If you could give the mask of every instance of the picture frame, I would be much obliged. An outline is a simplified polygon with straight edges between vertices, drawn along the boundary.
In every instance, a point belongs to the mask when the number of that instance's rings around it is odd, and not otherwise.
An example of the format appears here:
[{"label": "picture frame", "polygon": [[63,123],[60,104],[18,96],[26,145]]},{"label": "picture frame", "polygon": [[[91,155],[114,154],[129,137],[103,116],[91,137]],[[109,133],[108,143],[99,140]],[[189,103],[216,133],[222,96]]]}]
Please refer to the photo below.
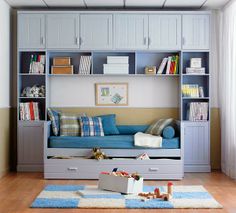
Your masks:
[{"label": "picture frame", "polygon": [[98,106],[128,106],[128,83],[96,83],[95,86],[95,105]]}]

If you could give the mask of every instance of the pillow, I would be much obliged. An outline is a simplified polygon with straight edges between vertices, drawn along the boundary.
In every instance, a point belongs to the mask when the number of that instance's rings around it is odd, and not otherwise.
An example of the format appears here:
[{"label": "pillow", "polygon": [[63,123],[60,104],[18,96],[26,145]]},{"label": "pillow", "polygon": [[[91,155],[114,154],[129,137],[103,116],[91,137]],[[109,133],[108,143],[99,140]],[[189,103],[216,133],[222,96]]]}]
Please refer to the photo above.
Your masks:
[{"label": "pillow", "polygon": [[162,134],[164,138],[169,139],[170,139],[174,138],[175,134],[175,130],[172,126],[169,126],[165,127]]},{"label": "pillow", "polygon": [[80,125],[79,121],[80,115],[64,113],[61,113],[60,118],[60,136],[79,136],[80,134]]},{"label": "pillow", "polygon": [[100,117],[102,120],[102,124],[105,136],[106,135],[115,135],[119,134],[119,131],[116,125],[116,115],[114,114],[108,114],[110,115],[105,115],[97,116],[95,117]]},{"label": "pillow", "polygon": [[91,136],[104,136],[104,133],[102,123],[102,119],[99,117],[82,117],[78,120],[80,121],[81,131],[81,135],[82,137]]},{"label": "pillow", "polygon": [[54,110],[50,108],[48,108],[48,116],[52,124],[52,131],[55,136],[58,136],[59,135],[60,127],[60,112]]},{"label": "pillow", "polygon": [[170,125],[174,120],[175,119],[170,118],[168,119],[160,119],[155,122],[149,126],[149,127],[146,131],[145,133],[154,135],[158,135],[158,136],[162,134],[162,132],[165,127]]}]

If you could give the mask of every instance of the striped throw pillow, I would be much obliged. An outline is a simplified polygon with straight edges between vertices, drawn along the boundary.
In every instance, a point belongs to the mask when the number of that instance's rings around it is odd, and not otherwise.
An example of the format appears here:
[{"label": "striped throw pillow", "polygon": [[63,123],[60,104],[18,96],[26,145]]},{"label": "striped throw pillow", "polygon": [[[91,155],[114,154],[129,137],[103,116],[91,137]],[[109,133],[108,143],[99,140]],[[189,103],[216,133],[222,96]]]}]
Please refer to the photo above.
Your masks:
[{"label": "striped throw pillow", "polygon": [[81,131],[81,135],[82,137],[91,136],[104,136],[104,133],[102,123],[102,119],[99,117],[82,117],[78,120],[80,120]]},{"label": "striped throw pillow", "polygon": [[[79,121],[80,115],[69,114],[65,113],[61,113],[60,118],[60,136],[80,136],[80,123]],[[83,114],[82,116],[84,116]]]},{"label": "striped throw pillow", "polygon": [[172,118],[168,118],[170,119],[160,119],[156,121],[148,127],[148,128],[145,133],[149,134],[154,135],[160,136],[162,133],[162,132],[166,126],[170,125],[173,121],[174,123],[174,119]]},{"label": "striped throw pillow", "polygon": [[52,126],[52,131],[55,136],[58,136],[59,135],[60,127],[60,112],[57,111],[50,108],[48,108],[48,116],[51,122]]}]

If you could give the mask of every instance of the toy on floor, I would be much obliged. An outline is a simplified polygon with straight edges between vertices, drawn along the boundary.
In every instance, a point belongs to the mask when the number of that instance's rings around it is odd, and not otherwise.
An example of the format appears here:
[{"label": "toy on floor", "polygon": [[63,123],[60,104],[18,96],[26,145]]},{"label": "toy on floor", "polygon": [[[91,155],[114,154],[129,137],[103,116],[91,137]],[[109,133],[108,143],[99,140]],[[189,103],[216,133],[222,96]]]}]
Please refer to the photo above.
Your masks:
[{"label": "toy on floor", "polygon": [[141,177],[137,172],[135,173],[130,174],[127,172],[122,170],[118,170],[118,168],[115,168],[111,171],[113,172],[101,172],[101,174],[104,174],[116,176],[129,178],[133,178],[138,181],[138,179],[139,181]]},{"label": "toy on floor", "polygon": [[155,188],[154,192],[152,193],[153,192],[143,193],[139,193],[138,195],[142,197],[143,197],[145,198],[141,200],[144,201],[151,199],[161,199],[165,201],[170,201],[173,195],[173,184],[172,182],[168,182],[167,187],[167,193],[163,193],[163,194],[161,193],[159,188]]},{"label": "toy on floor", "polygon": [[93,148],[92,151],[92,156],[89,158],[94,159],[100,160],[104,159],[108,159],[108,158],[104,152],[102,152],[100,148]]}]

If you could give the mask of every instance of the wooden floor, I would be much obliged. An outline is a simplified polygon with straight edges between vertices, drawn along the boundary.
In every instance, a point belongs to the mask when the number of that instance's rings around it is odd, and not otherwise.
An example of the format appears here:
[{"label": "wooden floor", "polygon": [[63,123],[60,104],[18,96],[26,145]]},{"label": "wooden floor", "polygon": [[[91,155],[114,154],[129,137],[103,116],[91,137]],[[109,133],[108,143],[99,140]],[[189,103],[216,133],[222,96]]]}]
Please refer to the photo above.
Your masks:
[{"label": "wooden floor", "polygon": [[[206,212],[216,213],[225,212],[236,213],[236,182],[230,179],[220,172],[215,172],[211,173],[204,173],[186,174],[184,180],[180,181],[174,181],[174,184],[179,185],[203,185],[214,197],[218,201],[225,207],[222,209],[218,209],[196,210],[192,209],[166,210],[145,210],[141,209],[137,210],[133,209],[132,210],[122,209],[30,209],[29,207],[32,202],[40,191],[48,184],[96,184],[96,181],[80,180],[44,180],[41,173],[11,173],[0,179],[0,213],[70,213],[93,213],[97,212],[102,213],[142,213],[166,212],[175,213],[180,213],[191,212],[195,213]],[[146,181],[145,185],[162,185],[166,184],[166,181]]]}]

